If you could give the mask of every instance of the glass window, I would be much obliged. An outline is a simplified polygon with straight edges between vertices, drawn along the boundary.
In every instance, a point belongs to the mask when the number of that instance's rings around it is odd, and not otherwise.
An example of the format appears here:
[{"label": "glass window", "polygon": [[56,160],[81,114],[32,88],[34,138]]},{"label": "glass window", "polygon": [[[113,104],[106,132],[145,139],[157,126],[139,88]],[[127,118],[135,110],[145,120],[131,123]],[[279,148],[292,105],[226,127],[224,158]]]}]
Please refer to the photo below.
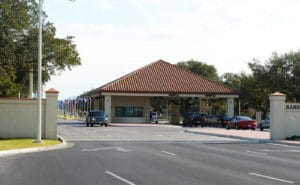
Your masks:
[{"label": "glass window", "polygon": [[119,106],[115,108],[115,116],[118,117],[143,117],[143,107],[139,107],[127,106]]}]

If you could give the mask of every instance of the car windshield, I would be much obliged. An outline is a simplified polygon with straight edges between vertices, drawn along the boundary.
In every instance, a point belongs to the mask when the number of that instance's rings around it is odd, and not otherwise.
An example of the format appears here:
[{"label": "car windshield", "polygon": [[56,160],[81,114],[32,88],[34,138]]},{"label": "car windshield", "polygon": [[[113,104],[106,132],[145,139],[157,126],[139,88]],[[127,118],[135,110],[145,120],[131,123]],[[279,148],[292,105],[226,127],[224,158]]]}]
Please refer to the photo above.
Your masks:
[{"label": "car windshield", "polygon": [[90,115],[93,116],[104,116],[104,112],[100,111],[94,111],[96,112],[91,112]]},{"label": "car windshield", "polygon": [[200,114],[198,113],[192,113],[191,112],[190,117],[200,117]]},{"label": "car windshield", "polygon": [[252,119],[246,116],[239,116],[238,115],[237,120],[252,120]]}]

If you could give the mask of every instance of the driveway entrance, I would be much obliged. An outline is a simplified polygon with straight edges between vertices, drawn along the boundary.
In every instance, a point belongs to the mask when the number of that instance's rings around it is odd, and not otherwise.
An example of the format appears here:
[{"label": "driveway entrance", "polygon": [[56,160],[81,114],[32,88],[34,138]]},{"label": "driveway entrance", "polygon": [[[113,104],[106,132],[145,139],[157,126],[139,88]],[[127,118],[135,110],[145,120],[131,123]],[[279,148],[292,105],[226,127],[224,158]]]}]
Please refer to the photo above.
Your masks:
[{"label": "driveway entrance", "polygon": [[140,141],[145,142],[159,142],[157,141],[172,142],[174,141],[179,142],[211,142],[215,143],[232,142],[242,142],[245,140],[238,139],[221,137],[217,136],[211,136],[199,134],[188,133],[185,131],[186,129],[179,126],[166,125],[144,124],[111,124],[111,126],[105,127],[96,126],[94,127],[86,127],[85,123],[81,121],[74,121],[58,120],[58,134],[68,141],[121,141],[136,142]]}]

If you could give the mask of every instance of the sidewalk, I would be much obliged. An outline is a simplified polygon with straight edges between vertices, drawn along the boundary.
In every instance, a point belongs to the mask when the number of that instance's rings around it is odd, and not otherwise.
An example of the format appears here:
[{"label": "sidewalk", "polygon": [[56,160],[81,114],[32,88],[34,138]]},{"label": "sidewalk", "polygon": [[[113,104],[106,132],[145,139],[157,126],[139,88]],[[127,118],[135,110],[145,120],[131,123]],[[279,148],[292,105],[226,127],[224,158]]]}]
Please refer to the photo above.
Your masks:
[{"label": "sidewalk", "polygon": [[272,142],[285,144],[296,145],[300,145],[300,141],[279,140],[271,140],[270,137],[270,132],[266,131],[254,130],[256,131],[248,130],[237,130],[233,129],[227,130],[224,128],[210,128],[207,127],[203,128],[189,128],[185,130],[186,132],[191,133],[207,135],[217,136],[233,138],[240,139],[244,139],[253,141],[266,142]]},{"label": "sidewalk", "polygon": [[270,133],[265,131],[261,131],[255,130],[257,131],[247,130],[237,130],[233,129],[227,130],[224,128],[214,128],[206,127],[204,128],[190,128],[186,129],[186,132],[192,133],[196,133],[216,136],[227,137],[240,139],[255,140],[266,141],[270,140]]}]

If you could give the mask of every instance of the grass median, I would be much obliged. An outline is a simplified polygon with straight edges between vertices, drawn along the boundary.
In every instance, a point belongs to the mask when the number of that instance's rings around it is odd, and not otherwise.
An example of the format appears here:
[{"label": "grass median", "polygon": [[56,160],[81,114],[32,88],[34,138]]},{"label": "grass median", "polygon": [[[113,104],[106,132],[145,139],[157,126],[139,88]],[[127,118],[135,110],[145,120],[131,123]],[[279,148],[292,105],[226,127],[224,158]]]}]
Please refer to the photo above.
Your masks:
[{"label": "grass median", "polygon": [[58,113],[57,118],[68,120],[77,120],[81,118],[79,116],[71,115],[65,115],[59,114]]},{"label": "grass median", "polygon": [[44,139],[42,143],[35,143],[35,139],[0,139],[0,151],[7,150],[16,149],[31,148],[38,147],[49,146],[58,144],[62,143],[58,140],[50,140]]}]

